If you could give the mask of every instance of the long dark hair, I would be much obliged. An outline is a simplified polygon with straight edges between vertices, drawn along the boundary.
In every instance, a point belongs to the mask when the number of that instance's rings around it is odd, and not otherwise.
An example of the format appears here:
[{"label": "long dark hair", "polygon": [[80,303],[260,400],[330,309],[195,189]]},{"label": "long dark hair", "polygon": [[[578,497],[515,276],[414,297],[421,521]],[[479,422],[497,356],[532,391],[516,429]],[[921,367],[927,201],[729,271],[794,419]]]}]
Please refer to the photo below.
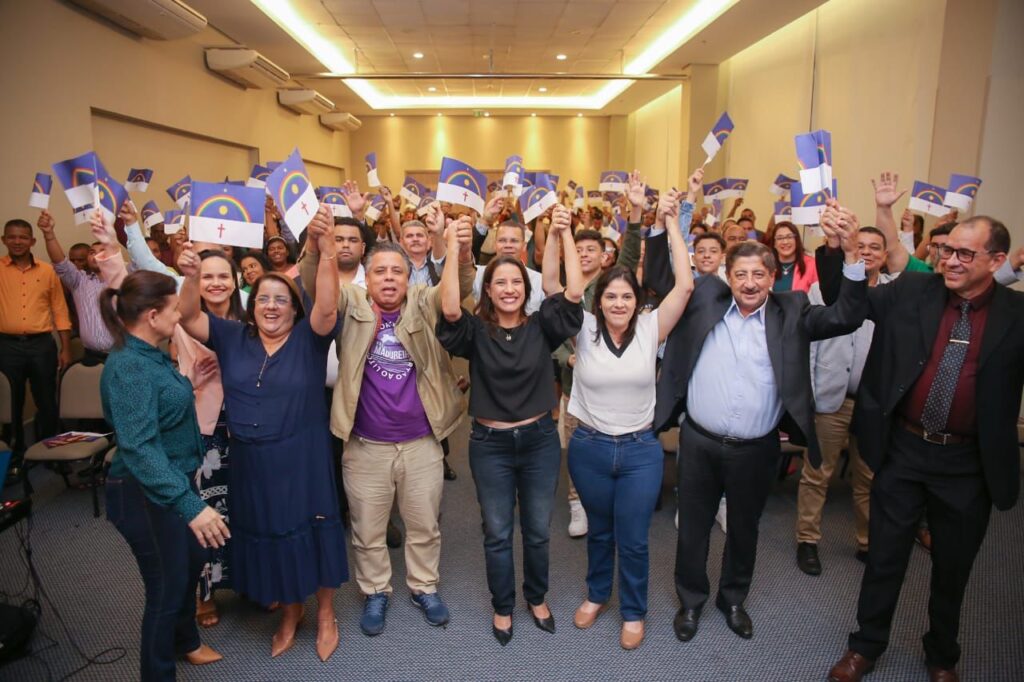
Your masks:
[{"label": "long dark hair", "polygon": [[124,345],[127,333],[126,325],[131,325],[138,321],[143,314],[152,309],[162,309],[167,303],[167,298],[177,293],[176,280],[165,274],[141,270],[128,275],[123,281],[119,289],[107,288],[100,295],[99,299],[101,316],[105,326],[113,338],[116,347],[120,348]]},{"label": "long dark hair", "polygon": [[[223,251],[216,249],[208,249],[200,253],[201,262],[211,258],[220,258],[229,264],[231,272],[231,278],[234,288],[230,296],[226,320],[242,320],[244,315],[245,311],[241,303],[240,291],[238,283],[239,279],[239,272],[237,264]],[[202,311],[209,313],[205,299],[200,299]]]},{"label": "long dark hair", "polygon": [[253,336],[258,336],[258,328],[255,322],[254,312],[256,299],[263,283],[269,280],[274,280],[285,284],[288,289],[292,306],[295,312],[294,324],[306,317],[298,287],[290,277],[280,273],[268,271],[253,283],[246,307],[246,322],[249,334]]},{"label": "long dark hair", "polygon": [[524,299],[519,312],[521,317],[526,317],[525,307],[531,296],[531,285],[527,270],[524,264],[517,258],[509,256],[500,256],[491,260],[485,268],[482,281],[482,293],[475,311],[476,316],[483,322],[490,333],[495,334],[497,326],[497,314],[488,290],[492,280],[494,272],[500,265],[513,265],[517,267],[523,279],[525,292]]},{"label": "long dark hair", "polygon": [[780,268],[782,263],[774,243],[775,237],[779,229],[783,227],[788,228],[795,238],[795,261],[796,271],[800,276],[804,276],[807,267],[804,248],[799,230],[793,222],[784,221],[776,223],[770,235],[766,238],[767,244],[772,251],[776,262]]},{"label": "long dark hair", "polygon": [[607,329],[605,318],[600,303],[604,292],[612,282],[619,279],[623,280],[630,286],[636,300],[636,306],[628,324],[622,340],[622,346],[628,345],[634,337],[638,316],[645,303],[645,293],[638,283],[635,274],[630,268],[623,265],[613,265],[598,277],[592,302],[592,312],[596,320],[596,326],[594,342],[598,343]]}]

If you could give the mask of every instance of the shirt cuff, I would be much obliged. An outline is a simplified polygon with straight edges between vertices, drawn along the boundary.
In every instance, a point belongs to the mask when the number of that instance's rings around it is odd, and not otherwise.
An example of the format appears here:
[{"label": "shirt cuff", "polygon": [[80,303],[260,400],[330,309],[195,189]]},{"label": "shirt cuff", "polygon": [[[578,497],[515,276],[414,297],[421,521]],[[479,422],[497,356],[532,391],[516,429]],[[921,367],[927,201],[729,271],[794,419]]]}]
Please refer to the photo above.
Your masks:
[{"label": "shirt cuff", "polygon": [[486,236],[488,232],[488,226],[484,223],[478,220],[475,225],[477,233],[483,236]]},{"label": "shirt cuff", "polygon": [[864,260],[859,260],[857,263],[849,264],[844,262],[843,269],[843,274],[845,278],[854,281],[864,281],[866,278],[866,272]]},{"label": "shirt cuff", "polygon": [[1024,281],[1024,269],[1018,270],[1014,270],[1008,258],[996,273],[994,277],[997,282],[1006,286],[1012,285],[1016,281]]},{"label": "shirt cuff", "polygon": [[647,235],[648,238],[655,237],[665,232],[666,229],[652,226],[649,231]]}]

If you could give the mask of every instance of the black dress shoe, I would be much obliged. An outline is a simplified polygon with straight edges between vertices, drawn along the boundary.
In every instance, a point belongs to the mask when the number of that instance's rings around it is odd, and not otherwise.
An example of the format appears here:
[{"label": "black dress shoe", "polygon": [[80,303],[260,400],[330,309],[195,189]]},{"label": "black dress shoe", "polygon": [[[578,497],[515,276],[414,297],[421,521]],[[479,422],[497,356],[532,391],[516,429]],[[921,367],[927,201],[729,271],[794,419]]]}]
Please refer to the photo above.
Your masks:
[{"label": "black dress shoe", "polygon": [[801,571],[808,575],[817,576],[821,574],[822,568],[817,550],[817,545],[813,543],[801,542],[797,548],[797,564]]},{"label": "black dress shoe", "polygon": [[507,629],[500,629],[492,623],[492,633],[496,639],[503,647],[507,645],[512,638],[513,634],[513,629],[511,624]]},{"label": "black dress shoe", "polygon": [[673,626],[676,637],[683,642],[689,642],[696,634],[701,613],[701,609],[692,609],[680,608],[677,613],[673,621]]},{"label": "black dress shoe", "polygon": [[739,636],[745,639],[752,639],[752,621],[742,605],[738,605],[726,606],[719,603],[718,608],[725,614],[728,627]]},{"label": "black dress shoe", "polygon": [[546,618],[541,618],[536,615],[533,610],[533,607],[528,604],[527,607],[537,628],[552,634],[555,632],[555,624],[553,614],[551,614]]},{"label": "black dress shoe", "polygon": [[448,462],[447,458],[443,458],[443,479],[449,481],[453,481],[457,479],[457,475],[455,471]]}]

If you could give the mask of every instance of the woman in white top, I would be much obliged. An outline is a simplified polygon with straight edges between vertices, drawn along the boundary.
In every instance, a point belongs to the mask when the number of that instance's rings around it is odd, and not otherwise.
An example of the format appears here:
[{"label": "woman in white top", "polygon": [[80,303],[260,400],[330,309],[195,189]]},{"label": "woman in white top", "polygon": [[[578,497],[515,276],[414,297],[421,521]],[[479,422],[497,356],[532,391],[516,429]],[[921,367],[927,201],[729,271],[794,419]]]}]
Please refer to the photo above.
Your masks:
[{"label": "woman in white top", "polygon": [[[631,269],[615,266],[603,273],[597,282],[592,313],[586,311],[583,326],[576,338],[574,383],[567,411],[580,421],[567,450],[569,470],[589,519],[587,597],[577,610],[573,621],[581,629],[589,628],[606,608],[611,594],[616,547],[618,551],[620,610],[623,621],[620,643],[624,649],[638,648],[644,636],[648,578],[648,529],[662,483],[663,451],[652,429],[655,400],[655,369],[659,344],[675,326],[684,310],[694,286],[686,245],[677,224],[680,194],[674,190],[663,194],[658,206],[657,227],[667,224],[677,283],[655,312],[641,315],[642,292]],[[700,172],[690,179],[691,192],[700,187]]]}]

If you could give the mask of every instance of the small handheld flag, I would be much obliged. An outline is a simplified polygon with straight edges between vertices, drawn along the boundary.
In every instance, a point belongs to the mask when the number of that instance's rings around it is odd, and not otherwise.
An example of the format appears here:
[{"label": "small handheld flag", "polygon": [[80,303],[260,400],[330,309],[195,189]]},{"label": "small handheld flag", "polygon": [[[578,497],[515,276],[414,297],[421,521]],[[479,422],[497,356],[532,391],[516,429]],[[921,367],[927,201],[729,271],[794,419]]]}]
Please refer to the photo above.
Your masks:
[{"label": "small handheld flag", "polygon": [[285,161],[272,171],[267,180],[267,191],[272,197],[293,235],[298,238],[311,221],[319,208],[319,204],[317,200],[304,163],[296,147]]},{"label": "small handheld flag", "polygon": [[940,217],[945,215],[950,210],[945,206],[946,196],[946,190],[938,186],[919,181],[914,182],[908,207],[911,211],[918,212]]},{"label": "small handheld flag", "polygon": [[272,169],[258,164],[255,164],[252,169],[249,178],[245,181],[245,186],[260,189],[264,189],[266,186],[266,181]]},{"label": "small handheld flag", "polygon": [[367,175],[368,187],[378,187],[381,185],[378,174],[376,152],[372,152],[366,155],[365,160]]},{"label": "small handheld flag", "polygon": [[482,215],[485,205],[486,188],[487,182],[486,177],[474,168],[462,162],[452,158],[444,157],[441,164],[440,179],[437,190],[437,199],[442,201],[469,208]]},{"label": "small handheld flag", "polygon": [[824,210],[828,194],[824,191],[820,191],[804,194],[801,183],[797,182],[791,185],[791,215],[790,220],[794,223],[800,225],[816,225],[820,223],[820,217]]},{"label": "small handheld flag", "polygon": [[574,197],[572,206],[573,210],[578,210],[584,208],[585,198],[585,193],[584,189],[580,184],[574,187]]},{"label": "small handheld flag", "polygon": [[36,173],[29,201],[29,206],[34,208],[47,209],[49,204],[50,194],[52,187],[52,176],[45,173]]},{"label": "small handheld flag", "polygon": [[557,203],[557,194],[544,186],[539,184],[532,187],[526,188],[523,193],[519,198],[520,209],[525,222],[530,223],[541,215],[546,211]]},{"label": "small handheld flag", "polygon": [[402,187],[399,191],[399,195],[402,199],[415,208],[420,206],[421,198],[427,188],[410,175],[406,175]]},{"label": "small handheld flag", "polygon": [[575,191],[577,187],[577,183],[573,180],[570,179],[567,184],[567,187],[569,191]]},{"label": "small handheld flag", "polygon": [[192,183],[190,176],[187,175],[166,189],[167,194],[175,201],[179,208],[183,210],[188,202]]},{"label": "small handheld flag", "polygon": [[491,194],[498,190],[500,186],[496,181],[491,181],[493,182],[488,183],[487,190],[489,194]]},{"label": "small handheld flag", "polygon": [[980,178],[972,176],[957,174],[953,173],[951,176],[948,188],[945,195],[944,205],[950,207],[965,211],[969,210],[982,182]]},{"label": "small handheld flag", "polygon": [[52,167],[58,179],[64,187],[66,195],[73,208],[77,209],[87,205],[95,205],[96,175],[101,172],[106,176],[106,171],[94,152],[90,151],[77,157],[55,163]]},{"label": "small handheld flag", "polygon": [[184,226],[186,216],[185,211],[174,209],[166,212],[164,223],[164,233],[167,235],[174,234],[180,231]]},{"label": "small handheld flag", "polygon": [[333,217],[352,217],[353,215],[347,203],[347,196],[343,187],[334,187],[320,186],[315,191],[317,197],[320,202],[329,206],[332,212]]},{"label": "small handheld flag", "polygon": [[735,126],[726,111],[723,113],[718,120],[701,145],[707,156],[703,165],[706,165],[712,161],[733,131]]},{"label": "small handheld flag", "polygon": [[123,205],[128,201],[128,193],[124,186],[107,174],[105,169],[97,174],[96,186],[97,190],[98,204],[106,220],[112,223]]},{"label": "small handheld flag", "polygon": [[748,179],[724,178],[713,182],[703,185],[703,191],[706,199],[714,199],[721,200],[729,198],[737,198],[745,195]]},{"label": "small handheld flag", "polygon": [[91,204],[87,204],[73,210],[74,215],[73,216],[75,225],[79,225],[88,224],[95,209],[95,207]]},{"label": "small handheld flag", "polygon": [[603,196],[601,191],[597,190],[588,190],[587,193],[587,204],[591,206],[603,206]]},{"label": "small handheld flag", "polygon": [[798,181],[783,174],[778,174],[768,191],[777,196],[783,196],[789,192],[793,183]]},{"label": "small handheld flag", "polygon": [[774,202],[774,219],[776,223],[792,220],[792,207],[789,201],[785,200],[782,200]]},{"label": "small handheld flag", "polygon": [[146,192],[153,175],[153,170],[149,169],[139,169],[133,168],[130,169],[124,186],[127,191],[132,192]]},{"label": "small handheld flag", "polygon": [[190,240],[258,249],[263,246],[265,193],[261,189],[220,183],[196,182],[192,184],[190,207]]},{"label": "small handheld flag", "polygon": [[613,192],[620,193],[625,192],[627,188],[628,174],[624,171],[603,171],[600,176],[599,186],[598,189],[603,192]]},{"label": "small handheld flag", "polygon": [[157,205],[154,201],[148,201],[143,207],[141,211],[141,217],[144,226],[148,229],[152,229],[153,226],[164,222],[164,217]]},{"label": "small handheld flag", "polygon": [[800,167],[800,184],[803,191],[812,194],[823,190],[832,186],[832,160],[831,133],[822,129],[811,133],[801,134],[795,137],[796,149]]},{"label": "small handheld flag", "polygon": [[423,217],[429,209],[429,207],[437,198],[435,193],[428,188],[424,187],[423,193],[421,196],[421,202],[416,214],[419,217]]},{"label": "small handheld flag", "polygon": [[376,222],[386,210],[387,202],[385,198],[378,194],[372,197],[369,204],[365,210],[365,215],[368,223]]},{"label": "small handheld flag", "polygon": [[521,186],[524,172],[521,156],[516,155],[507,157],[505,164],[505,169],[502,182],[502,186],[506,188],[515,188]]}]

